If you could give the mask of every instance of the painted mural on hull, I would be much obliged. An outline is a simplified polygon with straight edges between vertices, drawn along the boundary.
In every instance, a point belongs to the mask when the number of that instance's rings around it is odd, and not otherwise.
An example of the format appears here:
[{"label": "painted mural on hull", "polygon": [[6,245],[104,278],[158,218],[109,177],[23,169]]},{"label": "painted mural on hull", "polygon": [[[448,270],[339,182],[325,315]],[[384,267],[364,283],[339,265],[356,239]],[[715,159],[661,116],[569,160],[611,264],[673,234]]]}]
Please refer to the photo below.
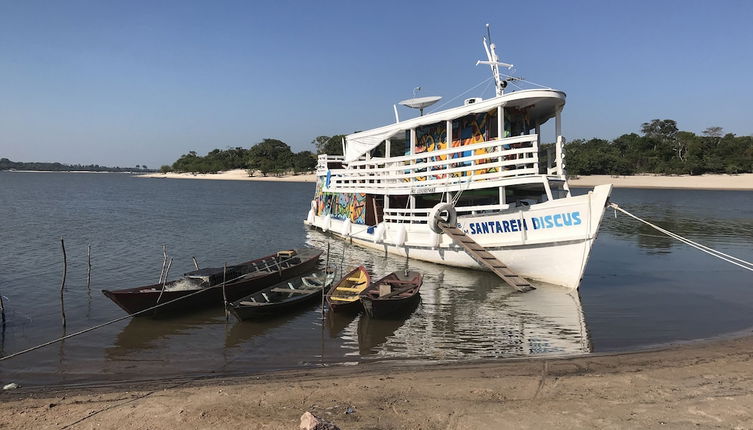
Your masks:
[{"label": "painted mural on hull", "polygon": [[343,220],[349,219],[352,223],[364,225],[365,223],[366,193],[331,193],[323,191],[324,181],[327,179],[319,177],[317,181],[315,197],[316,207],[316,216],[329,216],[334,219]]}]

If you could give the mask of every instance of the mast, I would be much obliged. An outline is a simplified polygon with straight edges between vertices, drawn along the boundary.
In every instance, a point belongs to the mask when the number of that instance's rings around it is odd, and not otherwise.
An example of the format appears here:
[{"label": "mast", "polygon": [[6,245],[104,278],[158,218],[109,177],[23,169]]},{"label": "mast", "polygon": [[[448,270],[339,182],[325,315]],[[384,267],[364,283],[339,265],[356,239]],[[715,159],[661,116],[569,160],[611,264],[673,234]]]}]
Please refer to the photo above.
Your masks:
[{"label": "mast", "polygon": [[515,66],[508,63],[500,62],[496,52],[496,45],[491,42],[490,25],[486,23],[487,35],[483,37],[483,44],[488,60],[489,61],[483,61],[481,60],[477,61],[476,65],[482,64],[486,64],[490,66],[496,85],[496,95],[499,96],[503,95],[507,82],[501,78],[499,70],[499,65],[510,69]]}]

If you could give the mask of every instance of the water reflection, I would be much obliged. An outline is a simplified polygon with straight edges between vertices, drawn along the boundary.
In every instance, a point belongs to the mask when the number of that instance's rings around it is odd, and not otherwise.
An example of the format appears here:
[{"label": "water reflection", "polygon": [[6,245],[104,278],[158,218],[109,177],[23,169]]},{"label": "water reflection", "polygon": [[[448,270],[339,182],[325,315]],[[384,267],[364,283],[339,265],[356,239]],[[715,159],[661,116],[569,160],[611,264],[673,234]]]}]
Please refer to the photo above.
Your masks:
[{"label": "water reflection", "polygon": [[312,230],[308,236],[309,244],[325,249],[330,243],[331,259],[337,262],[343,260],[346,268],[363,263],[378,277],[395,270],[418,270],[424,274],[424,283],[421,290],[421,302],[411,315],[399,320],[373,320],[363,315],[354,318],[335,314],[329,316],[327,322],[328,336],[341,338],[343,354],[350,357],[357,356],[366,360],[377,358],[414,358],[447,359],[509,357],[536,354],[561,354],[590,352],[590,345],[579,297],[560,287],[540,284],[535,291],[520,295],[499,281],[495,276],[487,272],[459,269],[391,256],[385,256],[380,252],[356,246],[348,245]]}]

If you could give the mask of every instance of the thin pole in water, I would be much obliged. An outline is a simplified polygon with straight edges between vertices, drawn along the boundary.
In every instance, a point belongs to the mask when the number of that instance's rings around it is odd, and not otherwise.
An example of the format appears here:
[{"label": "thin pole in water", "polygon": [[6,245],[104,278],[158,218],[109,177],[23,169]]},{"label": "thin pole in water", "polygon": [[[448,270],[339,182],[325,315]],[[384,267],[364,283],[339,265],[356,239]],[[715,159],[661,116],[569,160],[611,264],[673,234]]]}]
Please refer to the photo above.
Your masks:
[{"label": "thin pole in water", "polygon": [[227,323],[230,318],[230,313],[228,312],[227,305],[227,292],[225,292],[225,281],[227,278],[227,262],[225,262],[225,264],[222,268],[222,303],[224,304],[225,312],[225,322]]},{"label": "thin pole in water", "polygon": [[87,275],[87,290],[90,291],[91,271],[92,266],[91,263],[91,246],[92,245],[88,244],[87,249],[88,268]]},{"label": "thin pole in water", "polygon": [[192,258],[194,265],[196,269],[196,270],[200,270],[199,267],[199,266],[195,257],[196,256],[192,256]]},{"label": "thin pole in water", "polygon": [[[2,294],[2,292],[0,292],[0,313],[2,317],[2,324],[3,330],[4,330],[6,322],[5,312],[4,301]],[[4,338],[4,334],[3,332],[3,336]]]},{"label": "thin pole in water", "polygon": [[344,273],[344,266],[345,254],[346,244],[347,243],[343,242],[343,248],[341,257],[340,272],[340,278],[342,278]]},{"label": "thin pole in water", "polygon": [[[158,296],[156,303],[158,305],[165,290],[167,280],[169,271],[173,260],[174,259],[170,258],[164,275],[164,280],[162,283],[162,287]],[[156,316],[157,309],[155,309],[155,311],[153,315]]]},{"label": "thin pole in water", "polygon": [[62,280],[60,290],[61,309],[62,319],[62,323],[64,329],[66,326],[66,318],[64,306],[64,289],[67,273],[67,257],[64,243],[64,239],[61,235],[61,246],[63,254],[63,263],[64,263]]},{"label": "thin pole in water", "polygon": [[322,322],[325,318],[324,308],[325,298],[325,287],[327,282],[329,267],[330,245],[330,241],[327,244],[327,256],[326,258],[324,274],[322,287],[321,310]]},{"label": "thin pole in water", "polygon": [[163,244],[163,262],[162,269],[160,275],[160,277],[158,283],[162,283],[163,282],[163,278],[167,262],[167,255],[166,246],[167,245]]},{"label": "thin pole in water", "polygon": [[228,322],[229,318],[229,314],[228,312],[226,290],[225,286],[226,280],[226,274],[227,264],[225,261],[223,268],[223,281],[222,285],[223,299],[224,309],[226,318],[226,322]]}]

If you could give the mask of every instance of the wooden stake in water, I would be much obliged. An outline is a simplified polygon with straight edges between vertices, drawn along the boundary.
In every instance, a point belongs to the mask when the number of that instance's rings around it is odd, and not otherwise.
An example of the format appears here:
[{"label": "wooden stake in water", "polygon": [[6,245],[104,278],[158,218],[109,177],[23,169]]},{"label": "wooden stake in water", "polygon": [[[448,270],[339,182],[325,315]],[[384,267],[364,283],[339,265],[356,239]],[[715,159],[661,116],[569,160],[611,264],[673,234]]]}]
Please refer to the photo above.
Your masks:
[{"label": "wooden stake in water", "polygon": [[223,281],[222,285],[223,299],[224,308],[226,319],[226,323],[229,319],[229,314],[227,306],[228,305],[227,300],[225,285],[226,281],[226,274],[227,264],[225,261],[223,268]]},{"label": "wooden stake in water", "polygon": [[3,330],[5,327],[6,319],[4,309],[4,301],[1,291],[0,293],[0,313],[2,317],[2,322]]},{"label": "wooden stake in water", "polygon": [[[167,280],[169,271],[173,260],[174,259],[170,258],[167,267],[164,277],[164,281],[162,283],[162,287],[158,296],[156,303],[156,305],[158,305],[165,290]],[[157,309],[155,309],[154,314],[155,315],[156,315]]]},{"label": "wooden stake in water", "polygon": [[162,268],[158,282],[158,283],[162,283],[163,281],[163,277],[165,270],[167,262],[167,256],[166,245],[163,244],[163,263]]},{"label": "wooden stake in water", "polygon": [[87,277],[87,290],[90,290],[91,272],[91,246],[92,245],[88,244],[87,249],[88,266]]},{"label": "wooden stake in water", "polygon": [[196,270],[200,270],[199,267],[199,266],[195,257],[196,256],[192,256],[192,258],[194,265],[196,269]]},{"label": "wooden stake in water", "polygon": [[325,288],[327,280],[329,268],[330,243],[330,242],[327,242],[327,254],[326,258],[323,282],[322,287],[321,311],[322,321],[324,321],[325,317],[324,309],[325,297]]},{"label": "wooden stake in water", "polygon": [[66,318],[64,306],[64,290],[67,273],[67,259],[64,242],[64,238],[61,236],[61,246],[63,254],[63,263],[64,261],[63,273],[60,291],[61,309],[62,319],[62,323],[64,329],[66,326]]}]

